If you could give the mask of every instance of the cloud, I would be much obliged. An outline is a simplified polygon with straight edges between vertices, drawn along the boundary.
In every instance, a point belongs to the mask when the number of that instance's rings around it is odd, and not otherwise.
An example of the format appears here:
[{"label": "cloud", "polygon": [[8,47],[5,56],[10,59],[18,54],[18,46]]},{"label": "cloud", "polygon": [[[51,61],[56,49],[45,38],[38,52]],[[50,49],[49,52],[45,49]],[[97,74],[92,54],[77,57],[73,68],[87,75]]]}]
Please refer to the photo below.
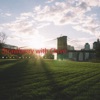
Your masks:
[{"label": "cloud", "polygon": [[[41,5],[35,7],[32,12],[21,13],[19,17],[16,18],[16,20],[9,23],[5,23],[0,25],[0,29],[4,30],[8,30],[12,33],[18,34],[20,35],[24,34],[31,35],[38,34],[38,28],[42,28],[48,25],[53,22],[56,25],[71,25],[73,29],[74,29],[81,32],[86,32],[96,36],[96,37],[100,36],[100,23],[99,21],[100,19],[97,18],[97,14],[92,13],[88,14],[86,13],[90,12],[96,7],[100,8],[100,0],[68,0],[57,2],[53,2],[54,0],[48,0],[49,3],[53,1],[52,5],[46,4],[45,6],[41,6]],[[6,13],[4,14],[1,10],[0,15],[12,16],[11,15],[10,13]]]},{"label": "cloud", "polygon": [[10,17],[11,15],[11,13],[5,13],[5,17],[6,16]]},{"label": "cloud", "polygon": [[91,7],[96,7],[94,6],[100,7],[100,0],[82,0],[87,3],[87,5]]},{"label": "cloud", "polygon": [[[39,41],[36,39],[40,39],[42,42],[43,38],[43,37],[40,33],[39,35],[38,28],[39,28],[43,27],[47,25],[49,25],[49,22],[48,24],[46,23],[41,23],[43,22],[40,23],[36,22],[33,18],[34,14],[30,12],[26,13],[21,13],[19,17],[16,17],[16,20],[9,23],[0,24],[0,29],[4,30],[5,32],[5,30],[10,33],[7,34],[9,34],[7,39],[7,43],[12,43],[10,44],[16,43],[16,45],[22,46],[26,45],[30,45],[30,47],[34,46],[32,44],[33,42],[35,46],[36,43],[35,43],[36,42]],[[13,43],[10,42],[13,41]],[[34,39],[35,41],[34,43]],[[16,42],[17,40],[17,44]]]},{"label": "cloud", "polygon": [[81,17],[83,13],[84,14],[85,13],[85,9],[84,9],[81,7],[80,6],[74,7],[68,2],[56,2],[55,5],[51,6],[45,6],[44,8],[40,7],[37,9],[36,10],[37,6],[35,9],[35,15],[36,13],[35,18],[35,19],[39,21],[50,21],[55,23],[56,24],[67,24],[75,22],[73,21],[76,20],[77,17]]},{"label": "cloud", "polygon": [[100,22],[98,22],[98,21],[95,17],[91,16],[86,17],[88,16],[83,17],[79,22],[77,22],[79,23],[72,27],[78,31],[81,31],[89,33],[96,36],[98,38],[100,35]]},{"label": "cloud", "polygon": [[4,24],[2,26],[4,29],[12,31],[18,34],[33,34],[37,32],[37,31],[34,27],[32,23],[27,21],[23,22],[25,21],[19,21],[21,22],[17,21],[19,22],[16,21],[15,22]]},{"label": "cloud", "polygon": [[46,22],[42,23],[38,23],[37,28],[42,28],[46,26],[50,25],[50,23],[44,23]]},{"label": "cloud", "polygon": [[5,29],[3,30],[8,30],[14,32],[12,33],[23,34],[33,34],[38,32],[35,26],[34,25],[34,19],[33,21],[29,19],[31,18],[29,17],[32,17],[32,13],[22,13],[19,18],[18,16],[15,21],[13,21],[10,23],[5,23],[1,25],[0,24],[1,28]]},{"label": "cloud", "polygon": [[94,17],[94,13],[86,14],[90,11],[92,11],[92,8],[95,7],[100,7],[100,2],[99,2],[100,0],[92,0],[94,1],[88,0],[74,0],[76,1],[70,0],[66,0],[68,1],[60,2],[55,2],[54,5],[47,5],[43,7],[39,6],[35,7],[34,12],[34,17],[35,15],[34,19],[37,21],[42,22],[52,22],[56,25],[67,25],[71,24],[73,28],[79,31],[87,32],[94,35],[98,37],[99,35],[100,37],[100,25],[99,21],[100,19],[97,19],[97,15],[96,13]]},{"label": "cloud", "polygon": [[56,0],[47,0],[46,3],[51,3]]},{"label": "cloud", "polygon": [[35,20],[40,21],[47,21],[54,22],[56,24],[60,24],[60,20],[62,20],[63,16],[68,12],[69,12],[71,7],[67,4],[63,3],[56,2],[54,6],[45,6],[44,8],[40,7],[39,6],[38,10],[36,6],[34,13],[35,11]]},{"label": "cloud", "polygon": [[5,14],[1,9],[0,12],[0,16],[3,17],[8,17],[12,16],[12,14],[7,12]]},{"label": "cloud", "polygon": [[17,34],[28,34],[32,35],[33,34],[38,33],[38,28],[41,28],[50,24],[50,23],[41,22],[35,21],[34,17],[34,13],[32,12],[28,12],[26,13],[21,13],[19,17],[16,17],[16,20],[9,23],[5,23],[0,25],[0,29],[5,30],[7,30]]}]

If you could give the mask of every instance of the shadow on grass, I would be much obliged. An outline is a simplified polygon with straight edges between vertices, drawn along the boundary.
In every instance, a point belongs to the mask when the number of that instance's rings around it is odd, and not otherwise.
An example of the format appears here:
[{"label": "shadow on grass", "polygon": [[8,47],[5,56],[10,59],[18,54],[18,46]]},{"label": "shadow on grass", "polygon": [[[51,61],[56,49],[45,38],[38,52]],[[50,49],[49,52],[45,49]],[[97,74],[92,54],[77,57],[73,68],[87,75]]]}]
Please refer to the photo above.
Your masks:
[{"label": "shadow on grass", "polygon": [[[24,60],[20,60],[20,61],[9,61],[9,63],[17,62],[14,65],[10,66],[5,69],[4,70],[0,72],[0,80],[2,78],[2,79],[6,79],[7,80],[11,79],[11,78],[14,78],[14,79],[17,78],[18,76],[21,76],[21,75],[25,68],[25,66],[27,65],[27,62],[28,62],[27,59],[26,62]],[[8,64],[8,63],[5,63]],[[16,77],[14,78],[14,77]],[[1,77],[2,76],[2,77]]]},{"label": "shadow on grass", "polygon": [[54,78],[53,75],[50,70],[48,64],[47,66],[43,60],[41,60],[41,64],[45,72],[47,78],[50,82],[50,86],[52,87],[50,94],[52,99],[50,100],[72,100],[72,98],[67,94],[63,92],[62,91],[66,88],[64,86],[60,86]]},{"label": "shadow on grass", "polygon": [[15,60],[7,60],[5,59],[1,61],[0,64],[1,65],[10,64],[11,63],[15,63],[16,62],[16,58]]},{"label": "shadow on grass", "polygon": [[[31,86],[28,90],[28,88],[24,90],[24,88],[20,88],[23,90],[19,90],[21,89],[19,88],[23,86],[25,81],[29,81],[27,79],[25,80],[23,79],[25,74],[23,73],[27,73],[26,76],[29,74],[29,70],[27,74],[28,67],[27,69],[28,66],[34,68],[36,67],[34,66],[37,66],[36,60],[34,64],[34,62],[29,63],[29,61],[27,60],[17,60],[19,61],[15,61],[17,63],[15,63],[11,66],[9,66],[0,72],[0,100],[72,100],[70,96],[67,94],[63,92],[61,91],[63,91],[65,87],[64,86],[60,86],[57,82],[53,76],[52,71],[50,71],[49,66],[45,64],[46,63],[42,60],[40,60],[40,68],[41,66],[44,71],[42,72],[45,73],[46,79],[49,80],[49,84],[51,88],[50,92],[48,89],[49,95],[47,92],[46,94],[48,95],[38,94],[40,93],[36,94],[31,93],[32,88]],[[3,61],[7,63],[6,64],[14,62],[12,61],[8,62],[10,61]],[[38,72],[39,72],[39,70],[35,70]],[[35,73],[31,74],[34,75],[35,75]],[[30,82],[32,85],[33,80],[32,82]],[[37,87],[36,89],[38,89]],[[41,77],[41,74],[40,75]],[[21,81],[23,82],[20,82]],[[40,85],[41,87],[41,84]]]},{"label": "shadow on grass", "polygon": [[[15,64],[11,66],[7,67],[7,68],[0,72],[0,100],[14,100],[10,98],[14,97],[12,96],[16,94],[15,91],[16,93],[15,89],[17,88],[16,83],[17,82],[19,82],[21,77],[24,75],[22,75],[25,70],[24,70],[27,65],[28,61],[20,60],[21,61],[17,61],[16,62]],[[5,61],[3,62],[8,62],[6,64],[10,63],[15,62],[15,61],[11,61],[13,60],[9,61]]]}]

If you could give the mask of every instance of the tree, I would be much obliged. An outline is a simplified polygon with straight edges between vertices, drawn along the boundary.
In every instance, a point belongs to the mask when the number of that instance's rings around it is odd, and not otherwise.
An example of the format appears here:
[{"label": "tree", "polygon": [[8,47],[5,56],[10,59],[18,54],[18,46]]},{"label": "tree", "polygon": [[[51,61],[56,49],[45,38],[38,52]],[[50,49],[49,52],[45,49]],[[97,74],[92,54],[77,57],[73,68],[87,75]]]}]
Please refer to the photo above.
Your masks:
[{"label": "tree", "polygon": [[1,49],[3,44],[4,44],[7,37],[7,36],[4,32],[0,32],[0,49]]},{"label": "tree", "polygon": [[48,59],[54,59],[54,55],[49,51],[43,56],[43,58]]},{"label": "tree", "polygon": [[7,37],[5,33],[4,32],[0,32],[0,56],[2,56],[2,50],[3,44],[4,44]]}]

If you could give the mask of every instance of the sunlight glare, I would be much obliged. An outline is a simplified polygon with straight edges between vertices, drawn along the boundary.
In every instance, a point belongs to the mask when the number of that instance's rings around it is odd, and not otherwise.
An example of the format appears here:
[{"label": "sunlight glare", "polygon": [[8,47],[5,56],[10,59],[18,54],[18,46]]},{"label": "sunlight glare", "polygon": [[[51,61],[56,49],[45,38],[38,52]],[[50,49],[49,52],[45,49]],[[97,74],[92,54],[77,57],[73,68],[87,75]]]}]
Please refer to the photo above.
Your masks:
[{"label": "sunlight glare", "polygon": [[34,37],[31,41],[30,46],[30,47],[36,49],[40,49],[45,47],[44,41],[43,37],[39,36]]}]

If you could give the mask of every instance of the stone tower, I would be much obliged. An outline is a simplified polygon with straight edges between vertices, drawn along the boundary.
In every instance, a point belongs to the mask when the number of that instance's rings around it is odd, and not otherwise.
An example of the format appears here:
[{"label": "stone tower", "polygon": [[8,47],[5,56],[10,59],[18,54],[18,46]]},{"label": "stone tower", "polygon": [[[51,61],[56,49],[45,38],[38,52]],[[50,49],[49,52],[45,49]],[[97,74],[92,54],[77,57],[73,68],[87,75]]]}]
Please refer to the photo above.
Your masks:
[{"label": "stone tower", "polygon": [[[57,49],[60,50],[67,50],[67,36],[64,36],[57,38]],[[61,54],[57,54],[57,59],[62,59],[62,60],[67,58],[67,54],[63,53],[65,54],[62,53]]]}]

